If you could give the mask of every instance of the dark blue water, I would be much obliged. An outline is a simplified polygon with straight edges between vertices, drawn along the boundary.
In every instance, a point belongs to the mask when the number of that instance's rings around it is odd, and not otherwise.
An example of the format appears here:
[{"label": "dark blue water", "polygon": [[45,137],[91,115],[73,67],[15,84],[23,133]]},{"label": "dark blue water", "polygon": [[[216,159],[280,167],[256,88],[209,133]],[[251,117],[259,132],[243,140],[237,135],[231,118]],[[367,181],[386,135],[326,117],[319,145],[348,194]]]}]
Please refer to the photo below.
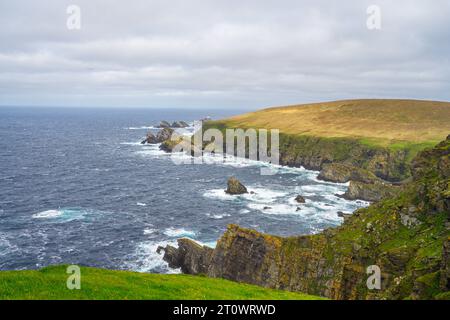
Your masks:
[{"label": "dark blue water", "polygon": [[[179,120],[192,121],[208,115],[218,118],[231,115],[234,111],[97,109],[33,108],[0,108],[0,269],[31,269],[53,264],[70,263],[116,269],[158,272],[171,272],[155,251],[158,245],[176,242],[177,238],[186,236],[212,247],[230,222],[269,233],[281,235],[310,234],[341,223],[336,211],[351,211],[366,203],[345,201],[334,194],[345,192],[346,186],[316,181],[316,172],[299,169],[283,169],[273,176],[260,176],[260,164],[240,162],[228,164],[175,164],[169,155],[163,153],[153,146],[143,146],[138,143],[145,135],[148,129],[142,128],[157,124],[161,120]],[[226,179],[233,175],[237,177],[256,194],[239,197],[225,196]],[[308,202],[298,212],[294,197],[298,194],[304,195]]]}]

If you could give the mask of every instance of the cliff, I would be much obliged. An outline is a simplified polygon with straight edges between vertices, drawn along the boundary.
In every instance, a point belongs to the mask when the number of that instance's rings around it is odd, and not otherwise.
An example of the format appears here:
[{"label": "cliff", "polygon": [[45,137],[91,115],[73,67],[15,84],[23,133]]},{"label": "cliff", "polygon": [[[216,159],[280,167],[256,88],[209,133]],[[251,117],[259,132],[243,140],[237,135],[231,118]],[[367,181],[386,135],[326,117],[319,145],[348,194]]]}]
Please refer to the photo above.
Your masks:
[{"label": "cliff", "polygon": [[[382,200],[366,208],[355,211],[340,227],[326,230],[319,234],[284,238],[263,234],[231,224],[214,249],[202,247],[187,239],[179,240],[180,248],[166,247],[164,258],[176,267],[182,267],[183,271],[194,274],[203,273],[210,277],[216,277],[268,287],[312,294],[337,299],[449,299],[449,259],[450,173],[450,136],[434,148],[423,151],[410,163],[412,180],[403,186],[396,196]],[[366,271],[369,265],[379,265],[382,275],[381,290],[369,290],[366,285],[367,276]]]},{"label": "cliff", "polygon": [[[326,167],[330,164],[341,164],[355,172],[362,170],[383,180],[394,182],[400,182],[410,177],[410,163],[418,152],[437,143],[445,138],[450,130],[450,103],[430,101],[382,99],[367,99],[363,100],[349,100],[269,108],[217,121],[204,122],[204,129],[215,128],[223,131],[228,128],[278,129],[280,133],[280,164],[296,167],[300,166],[314,170],[329,170],[323,177],[336,182],[342,179],[343,167]],[[355,181],[366,182],[358,179],[362,176],[358,174]],[[354,180],[355,176],[349,176],[347,180]]]}]

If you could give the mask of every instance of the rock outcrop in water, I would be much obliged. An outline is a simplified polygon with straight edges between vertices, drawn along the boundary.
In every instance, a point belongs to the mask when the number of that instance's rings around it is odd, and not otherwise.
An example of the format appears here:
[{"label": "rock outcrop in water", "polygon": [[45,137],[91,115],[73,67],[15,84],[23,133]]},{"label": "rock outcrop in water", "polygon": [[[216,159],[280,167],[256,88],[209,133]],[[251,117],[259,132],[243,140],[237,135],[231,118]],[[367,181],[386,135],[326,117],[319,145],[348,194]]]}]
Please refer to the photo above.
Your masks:
[{"label": "rock outcrop in water", "polygon": [[185,121],[175,121],[171,124],[167,121],[163,121],[165,120],[161,121],[157,127],[158,128],[184,128],[189,127],[189,123],[188,125]]},{"label": "rock outcrop in water", "polygon": [[161,130],[155,135],[151,132],[147,132],[146,139],[141,142],[141,144],[156,144],[161,143],[167,140],[169,140],[174,132],[174,130],[170,128],[164,128]]},{"label": "rock outcrop in water", "polygon": [[178,248],[175,248],[169,245],[165,247],[158,246],[157,253],[164,251],[164,259],[171,268],[181,268],[182,273],[191,274],[207,274],[213,249],[206,246],[202,246],[189,239],[183,238],[177,240]]},{"label": "rock outcrop in water", "polygon": [[161,121],[157,127],[158,128],[169,128],[171,126],[169,122],[162,120],[164,121]]},{"label": "rock outcrop in water", "polygon": [[228,194],[233,195],[237,195],[249,193],[246,187],[237,179],[235,177],[231,177],[230,179],[229,177],[227,184],[227,189],[224,191]]},{"label": "rock outcrop in water", "polygon": [[174,121],[171,126],[173,128],[184,128],[189,127],[189,124],[185,123],[187,122],[181,121]]},{"label": "rock outcrop in water", "polygon": [[[413,179],[395,196],[354,212],[351,216],[347,216],[343,225],[333,229],[328,229],[317,235],[282,238],[261,233],[231,224],[214,249],[202,247],[187,239],[183,239],[179,249],[167,246],[164,259],[192,274],[203,273],[211,277],[217,277],[269,287],[320,295],[335,299],[450,299],[449,285],[450,153],[450,136],[435,148],[420,153],[413,162],[412,171]],[[381,290],[369,290],[366,284],[368,266],[377,265],[381,271]]]}]

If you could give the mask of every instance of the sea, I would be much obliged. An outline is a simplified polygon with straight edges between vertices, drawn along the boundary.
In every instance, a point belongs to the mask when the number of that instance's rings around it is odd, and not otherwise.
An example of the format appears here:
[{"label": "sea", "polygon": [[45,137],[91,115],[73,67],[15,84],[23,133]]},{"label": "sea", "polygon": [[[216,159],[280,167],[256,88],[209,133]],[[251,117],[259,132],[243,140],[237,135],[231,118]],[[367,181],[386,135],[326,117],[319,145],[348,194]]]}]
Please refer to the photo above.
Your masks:
[{"label": "sea", "polygon": [[[369,204],[363,201],[348,201],[340,197],[347,189],[347,185],[326,182],[317,180],[318,172],[300,168],[278,167],[274,175],[261,175],[261,167],[269,164],[236,158],[232,161],[215,160],[193,163],[186,154],[171,155],[159,150],[158,145],[140,145],[148,131],[157,132],[156,125],[162,120],[172,121],[181,120],[191,123],[207,116],[217,120],[241,112],[237,110],[200,109],[114,108],[0,107],[0,270],[37,269],[54,264],[74,264],[120,270],[159,273],[176,273],[181,271],[168,267],[156,250],[159,246],[176,245],[178,238],[186,237],[213,248],[229,223],[280,236],[315,234],[327,228],[340,225],[343,221],[338,215],[337,211],[350,212]],[[232,176],[237,178],[252,192],[238,197],[225,194],[227,179]],[[299,205],[294,199],[301,194],[307,201]],[[174,156],[188,158],[182,163],[174,160]]]}]

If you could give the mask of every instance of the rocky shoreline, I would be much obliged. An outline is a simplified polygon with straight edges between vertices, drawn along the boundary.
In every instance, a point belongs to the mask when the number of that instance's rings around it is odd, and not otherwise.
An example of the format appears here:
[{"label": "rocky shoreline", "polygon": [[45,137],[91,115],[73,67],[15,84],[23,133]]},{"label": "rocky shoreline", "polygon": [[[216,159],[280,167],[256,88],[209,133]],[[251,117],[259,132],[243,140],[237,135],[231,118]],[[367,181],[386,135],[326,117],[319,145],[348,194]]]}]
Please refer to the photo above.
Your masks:
[{"label": "rocky shoreline", "polygon": [[[159,249],[170,266],[189,274],[201,274],[273,288],[302,292],[337,299],[450,299],[449,231],[450,205],[450,136],[433,149],[421,152],[414,160],[411,171],[412,180],[397,191],[395,196],[375,203],[367,208],[358,210],[350,216],[345,216],[344,224],[338,228],[328,229],[317,235],[282,238],[231,225],[219,240],[215,249],[202,246],[189,239],[178,239],[178,249],[171,246]],[[378,266],[381,271],[381,290],[371,290],[366,286],[367,268],[370,264]]]},{"label": "rocky shoreline", "polygon": [[[342,197],[349,200],[363,200],[372,202],[381,200],[381,199],[395,195],[401,188],[401,183],[394,183],[381,178],[371,171],[345,162],[332,162],[327,159],[313,156],[307,161],[303,158],[298,159],[294,162],[290,161],[287,155],[286,146],[280,146],[280,160],[283,165],[294,167],[304,166],[307,169],[320,171],[317,179],[337,183],[349,183],[348,191]],[[181,142],[181,139],[172,140],[171,138],[175,130],[167,126],[170,124],[166,121],[162,121],[158,127],[163,129],[156,134],[148,132],[146,138],[140,143],[145,144],[160,144],[160,149],[166,152],[170,153],[177,144]],[[187,150],[193,150],[194,146],[185,146]],[[182,124],[186,124],[184,121],[178,121]]]}]

